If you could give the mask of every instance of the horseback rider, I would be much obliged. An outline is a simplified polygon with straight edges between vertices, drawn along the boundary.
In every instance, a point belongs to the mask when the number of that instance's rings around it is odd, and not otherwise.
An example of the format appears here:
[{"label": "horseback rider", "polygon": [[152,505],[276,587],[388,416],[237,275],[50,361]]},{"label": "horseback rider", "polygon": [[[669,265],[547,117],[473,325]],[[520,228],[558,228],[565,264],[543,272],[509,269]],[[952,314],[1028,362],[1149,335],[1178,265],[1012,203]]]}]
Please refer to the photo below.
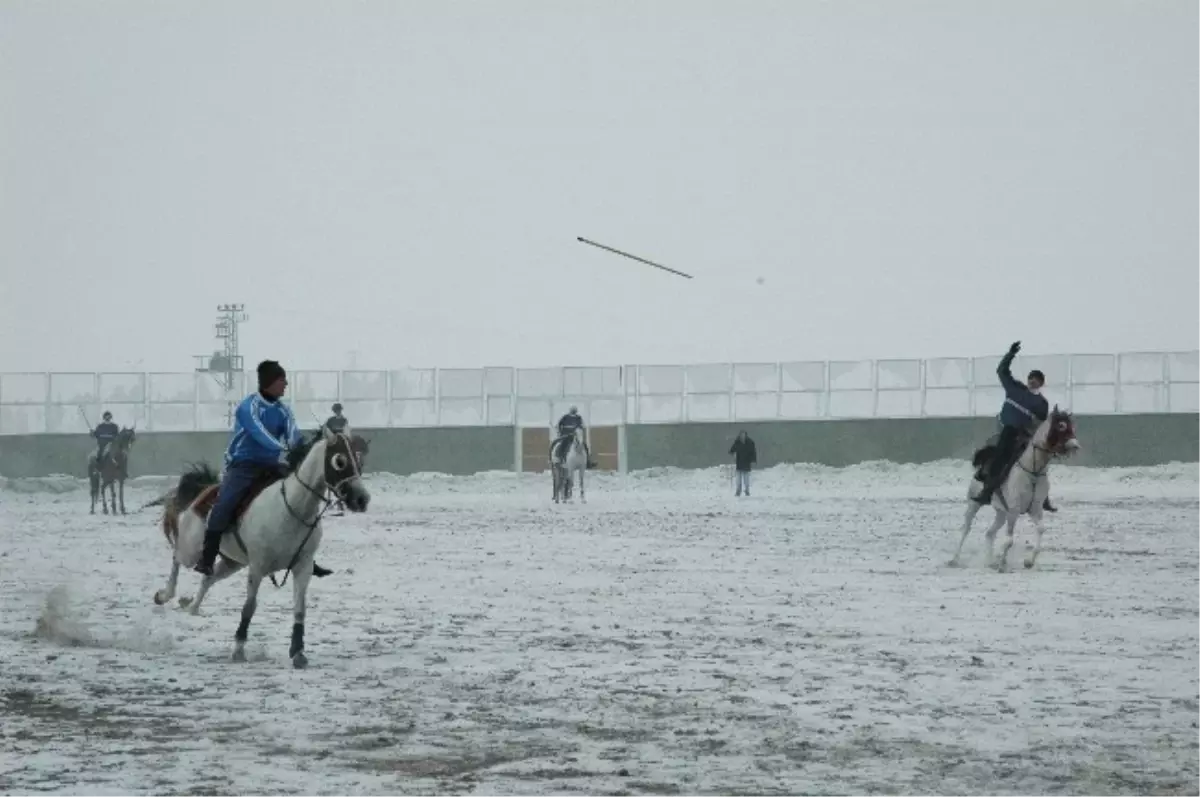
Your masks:
[{"label": "horseback rider", "polygon": [[340,433],[344,432],[349,420],[342,414],[343,406],[340,402],[333,404],[331,408],[333,415],[325,422],[325,426],[335,433]]},{"label": "horseback rider", "polygon": [[96,458],[97,465],[103,462],[104,456],[110,444],[117,439],[120,432],[118,425],[112,421],[112,412],[104,411],[101,422],[90,434],[97,440],[98,448]]},{"label": "horseback rider", "polygon": [[[1040,370],[1034,369],[1029,373],[1025,384],[1018,382],[1011,373],[1011,363],[1020,350],[1020,341],[1013,343],[998,365],[997,374],[1007,395],[998,418],[1002,427],[996,447],[988,464],[984,482],[984,488],[974,500],[985,506],[990,504],[995,491],[1000,487],[1000,480],[1017,453],[1020,445],[1034,434],[1040,424],[1048,418],[1049,405],[1041,390],[1045,383],[1045,376]],[[1042,508],[1052,512],[1057,511],[1046,497]]]},{"label": "horseback rider", "polygon": [[[302,437],[290,408],[281,401],[288,384],[285,370],[277,361],[263,360],[257,367],[258,390],[245,398],[237,408],[230,440],[225,456],[225,467],[216,502],[208,516],[202,557],[193,570],[211,576],[220,547],[221,537],[231,524],[241,499],[252,486],[268,475],[285,476],[289,471],[287,457],[290,447],[300,442]],[[333,572],[318,566],[314,561],[313,574],[320,577]]]},{"label": "horseback rider", "polygon": [[[563,447],[574,435],[577,429],[584,429],[584,423],[578,412],[577,406],[571,405],[567,413],[557,423],[558,436],[554,443],[554,450],[559,459],[565,458],[562,452]],[[591,460],[590,452],[585,435],[583,443],[588,468],[595,468],[595,463]]]}]

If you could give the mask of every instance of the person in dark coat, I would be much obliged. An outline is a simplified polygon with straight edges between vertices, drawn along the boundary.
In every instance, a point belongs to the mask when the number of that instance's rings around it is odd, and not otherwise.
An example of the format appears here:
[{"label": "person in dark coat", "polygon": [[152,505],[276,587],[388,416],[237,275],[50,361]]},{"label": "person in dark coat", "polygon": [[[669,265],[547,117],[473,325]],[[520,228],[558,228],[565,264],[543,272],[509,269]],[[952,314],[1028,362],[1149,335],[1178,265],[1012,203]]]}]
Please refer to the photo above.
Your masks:
[{"label": "person in dark coat", "polygon": [[348,423],[348,419],[343,414],[343,407],[340,402],[332,405],[332,414],[324,424],[331,432],[338,433],[344,432]]},{"label": "person in dark coat", "polygon": [[746,496],[750,496],[750,472],[757,459],[756,447],[754,442],[748,435],[746,431],[742,429],[728,452],[735,457],[736,480],[737,484],[736,496],[741,496],[744,490]]},{"label": "person in dark coat", "polygon": [[112,421],[112,412],[104,411],[102,421],[90,434],[96,439],[98,446],[96,460],[97,465],[103,462],[105,454],[112,442],[116,440],[120,431],[118,425]]},{"label": "person in dark coat", "polygon": [[[1011,373],[1011,363],[1020,349],[1020,341],[1013,343],[998,365],[997,374],[1005,392],[1005,400],[999,417],[1002,427],[993,457],[989,464],[983,491],[974,499],[985,506],[991,503],[995,490],[999,488],[1001,478],[1015,456],[1022,441],[1029,438],[1048,417],[1049,403],[1040,391],[1045,382],[1045,375],[1039,370],[1031,371],[1025,384],[1018,382]],[[1049,511],[1056,511],[1047,498],[1042,506]]]}]

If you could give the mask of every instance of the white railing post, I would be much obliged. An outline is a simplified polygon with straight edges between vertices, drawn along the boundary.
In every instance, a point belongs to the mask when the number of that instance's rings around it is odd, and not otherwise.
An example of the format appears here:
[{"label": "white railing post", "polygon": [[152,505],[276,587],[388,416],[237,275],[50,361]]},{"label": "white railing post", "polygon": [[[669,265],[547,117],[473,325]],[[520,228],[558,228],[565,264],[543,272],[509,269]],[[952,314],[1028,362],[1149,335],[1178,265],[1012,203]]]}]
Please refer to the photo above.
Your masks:
[{"label": "white railing post", "polygon": [[433,372],[435,412],[434,426],[440,427],[442,414],[441,399],[440,368],[434,368]]},{"label": "white railing post", "polygon": [[775,363],[776,369],[776,400],[775,419],[778,420],[783,417],[782,407],[783,393],[784,395],[783,384],[783,363],[778,361]]},{"label": "white railing post", "polygon": [[1163,396],[1163,406],[1166,413],[1171,413],[1171,387],[1170,364],[1170,357],[1169,353],[1163,353],[1161,372]]},{"label": "white railing post", "polygon": [[1114,414],[1122,414],[1122,396],[1121,373],[1121,360],[1119,354],[1114,354]]}]

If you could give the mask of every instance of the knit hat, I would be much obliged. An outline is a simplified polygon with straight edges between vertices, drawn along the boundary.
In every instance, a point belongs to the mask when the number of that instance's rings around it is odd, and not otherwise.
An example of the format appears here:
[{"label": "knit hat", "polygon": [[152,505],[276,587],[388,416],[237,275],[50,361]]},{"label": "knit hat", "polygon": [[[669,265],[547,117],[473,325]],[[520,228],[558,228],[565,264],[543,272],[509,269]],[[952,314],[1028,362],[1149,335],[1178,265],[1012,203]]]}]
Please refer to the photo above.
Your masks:
[{"label": "knit hat", "polygon": [[260,390],[265,389],[282,377],[286,377],[286,371],[277,361],[269,360],[263,360],[257,367],[258,386]]}]

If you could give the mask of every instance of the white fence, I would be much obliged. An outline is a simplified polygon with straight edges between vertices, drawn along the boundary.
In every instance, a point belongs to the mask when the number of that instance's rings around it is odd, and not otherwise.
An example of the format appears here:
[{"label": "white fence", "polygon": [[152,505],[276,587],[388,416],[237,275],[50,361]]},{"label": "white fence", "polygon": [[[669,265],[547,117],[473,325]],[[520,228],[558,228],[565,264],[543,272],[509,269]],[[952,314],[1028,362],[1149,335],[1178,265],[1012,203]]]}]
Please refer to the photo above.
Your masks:
[{"label": "white fence", "polygon": [[[541,368],[407,369],[388,371],[297,371],[290,374],[289,398],[303,426],[325,419],[333,402],[341,402],[351,423],[359,428],[493,425],[546,426],[576,403],[589,425],[839,418],[989,416],[997,413],[1004,397],[995,373],[999,357],[897,360]],[[231,406],[243,397],[252,382],[243,374],[229,393],[207,373],[0,373],[0,434],[83,433],[107,408],[119,423],[157,431],[225,430]],[[1200,411],[1199,351],[1018,357],[1012,371],[1019,378],[1035,367],[1047,374],[1046,394],[1051,401],[1086,414],[1189,412]]]}]

